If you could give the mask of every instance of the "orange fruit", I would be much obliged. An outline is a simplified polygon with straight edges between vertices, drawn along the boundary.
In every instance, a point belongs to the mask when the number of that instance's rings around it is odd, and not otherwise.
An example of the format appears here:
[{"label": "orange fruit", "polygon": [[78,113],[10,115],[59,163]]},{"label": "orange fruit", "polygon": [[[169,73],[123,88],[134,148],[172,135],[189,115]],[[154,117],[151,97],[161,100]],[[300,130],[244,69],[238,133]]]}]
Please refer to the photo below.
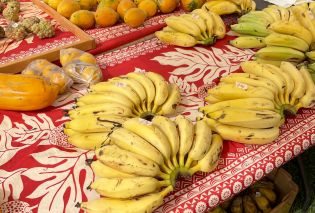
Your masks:
[{"label": "orange fruit", "polygon": [[143,10],[139,8],[131,8],[125,13],[124,18],[124,22],[131,27],[135,28],[143,24],[146,18],[146,12]]},{"label": "orange fruit", "polygon": [[58,4],[57,11],[58,13],[67,18],[69,18],[70,17],[72,13],[81,9],[80,4],[75,0],[63,0]]},{"label": "orange fruit", "polygon": [[144,0],[139,3],[138,8],[143,9],[146,13],[147,17],[151,17],[155,15],[157,12],[157,5],[154,0]]},{"label": "orange fruit", "polygon": [[93,28],[95,23],[94,14],[93,12],[86,10],[79,10],[75,12],[70,16],[70,21],[74,24],[83,29],[88,29]]},{"label": "orange fruit", "polygon": [[97,7],[99,8],[100,7],[109,7],[115,10],[117,10],[117,7],[119,3],[119,0],[101,0],[98,5]]},{"label": "orange fruit", "polygon": [[181,7],[186,11],[193,11],[195,9],[202,8],[200,7],[204,4],[205,0],[181,0]]},{"label": "orange fruit", "polygon": [[120,1],[117,7],[117,11],[121,18],[123,19],[125,14],[127,10],[131,8],[135,8],[137,7],[135,3],[131,0],[120,0]]},{"label": "orange fruit", "polygon": [[174,11],[177,7],[179,2],[176,0],[156,0],[159,10],[163,13],[170,13]]},{"label": "orange fruit", "polygon": [[97,62],[94,56],[91,54],[87,52],[84,52],[84,53],[79,56],[81,57],[75,58],[78,60],[82,62],[93,64],[95,64],[96,66]]},{"label": "orange fruit", "polygon": [[98,7],[95,13],[95,18],[96,24],[100,26],[100,27],[104,27],[113,26],[119,19],[119,14],[113,9],[109,7]]}]

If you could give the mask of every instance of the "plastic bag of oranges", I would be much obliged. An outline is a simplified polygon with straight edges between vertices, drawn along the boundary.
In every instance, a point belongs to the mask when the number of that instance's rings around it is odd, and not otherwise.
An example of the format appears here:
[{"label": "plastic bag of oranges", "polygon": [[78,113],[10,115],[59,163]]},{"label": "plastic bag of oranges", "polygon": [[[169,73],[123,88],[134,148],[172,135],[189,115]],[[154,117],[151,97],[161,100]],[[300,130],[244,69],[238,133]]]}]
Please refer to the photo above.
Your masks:
[{"label": "plastic bag of oranges", "polygon": [[61,49],[60,52],[60,62],[63,67],[75,60],[78,61],[92,64],[97,65],[97,63],[95,57],[91,54],[80,50],[75,48],[69,48],[65,49]]},{"label": "plastic bag of oranges", "polygon": [[51,83],[55,84],[59,86],[59,94],[61,94],[65,92],[73,84],[73,80],[65,73],[63,69],[56,65],[51,63],[45,59],[39,59],[32,61],[22,72],[22,74],[35,75],[44,77],[45,79]]}]

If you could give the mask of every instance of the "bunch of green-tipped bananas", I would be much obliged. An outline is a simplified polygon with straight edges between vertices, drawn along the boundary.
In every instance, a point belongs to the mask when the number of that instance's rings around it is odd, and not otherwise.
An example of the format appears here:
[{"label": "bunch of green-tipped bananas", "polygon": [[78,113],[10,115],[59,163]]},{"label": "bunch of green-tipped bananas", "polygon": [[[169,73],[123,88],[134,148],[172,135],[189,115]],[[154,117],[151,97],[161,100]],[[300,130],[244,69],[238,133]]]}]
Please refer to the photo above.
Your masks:
[{"label": "bunch of green-tipped bananas", "polygon": [[91,162],[91,167],[98,178],[87,188],[94,189],[98,193],[104,197],[99,199],[81,203],[78,206],[90,212],[110,212],[149,213],[162,204],[164,196],[172,191],[179,173],[191,175],[198,171],[207,172],[213,171],[217,166],[223,146],[222,138],[217,134],[213,134],[210,128],[204,120],[197,121],[195,125],[188,119],[181,115],[177,116],[174,121],[167,117],[156,115],[150,121],[139,118],[131,118],[127,120],[120,126],[115,127],[107,136],[106,143],[100,148],[95,151],[97,160]]},{"label": "bunch of green-tipped bananas", "polygon": [[209,0],[203,4],[202,8],[208,11],[215,13],[219,15],[233,14],[234,13],[243,14],[247,13],[256,9],[256,5],[255,1],[251,0]]},{"label": "bunch of green-tipped bananas", "polygon": [[225,25],[223,21],[220,16],[214,13],[207,11],[203,9],[194,9],[191,13],[185,14],[178,16],[173,15],[164,19],[167,25],[163,30],[155,32],[156,37],[163,42],[167,44],[179,46],[184,47],[190,47],[194,46],[198,44],[205,45],[211,45],[215,43],[216,39],[220,39],[224,38],[226,31]]},{"label": "bunch of green-tipped bananas", "polygon": [[274,183],[270,179],[265,178],[251,186],[249,189],[247,189],[240,194],[233,198],[225,202],[219,206],[212,210],[207,213],[244,213],[242,212],[249,213],[256,213],[260,212],[267,213],[271,211],[274,206],[276,206],[278,201]]},{"label": "bunch of green-tipped bananas", "polygon": [[312,50],[315,46],[315,23],[314,19],[315,11],[315,2],[302,4],[288,8],[285,8],[273,5],[269,6],[261,11],[253,11],[244,15],[238,19],[238,24],[231,25],[231,29],[240,35],[239,37],[231,41],[230,44],[239,48],[259,48],[260,50],[255,53],[256,60],[280,66],[281,61],[302,62],[305,58],[305,52]]},{"label": "bunch of green-tipped bananas", "polygon": [[270,143],[278,137],[279,133],[279,128],[284,121],[284,116],[285,112],[296,113],[298,109],[302,107],[307,108],[311,107],[315,102],[315,85],[309,72],[304,65],[299,70],[293,63],[282,61],[280,68],[274,65],[261,63],[256,61],[248,61],[241,63],[241,67],[244,73],[233,73],[220,79],[220,83],[215,87],[208,90],[208,95],[205,99],[209,104],[199,109],[206,116],[204,118],[214,131],[218,133],[224,139],[249,144],[263,144]]},{"label": "bunch of green-tipped bananas", "polygon": [[76,100],[76,108],[69,110],[67,113],[71,120],[65,123],[64,132],[69,136],[67,141],[76,146],[85,149],[93,149],[98,148],[105,142],[106,134],[116,127],[120,125],[129,118],[134,117],[146,117],[152,115],[174,115],[181,98],[179,89],[176,84],[170,84],[159,74],[153,72],[137,73],[133,72],[126,75],[113,78],[105,82],[96,83],[90,87],[90,92]]}]

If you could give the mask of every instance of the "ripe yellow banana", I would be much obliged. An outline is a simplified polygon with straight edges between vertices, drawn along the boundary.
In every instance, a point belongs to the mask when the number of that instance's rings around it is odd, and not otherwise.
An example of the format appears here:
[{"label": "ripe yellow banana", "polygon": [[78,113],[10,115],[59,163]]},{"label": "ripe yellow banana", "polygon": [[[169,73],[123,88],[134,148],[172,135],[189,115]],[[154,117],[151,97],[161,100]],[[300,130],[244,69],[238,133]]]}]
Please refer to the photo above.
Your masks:
[{"label": "ripe yellow banana", "polygon": [[275,21],[282,21],[282,19],[281,14],[279,10],[275,8],[267,7],[266,9],[265,7],[262,11],[266,12],[271,16],[272,16]]},{"label": "ripe yellow banana", "polygon": [[208,36],[206,31],[207,29],[206,24],[204,19],[203,19],[198,15],[190,13],[186,14],[183,14],[179,17],[181,17],[187,20],[187,21],[194,22],[199,28],[202,36],[205,40]]},{"label": "ripe yellow banana", "polygon": [[280,6],[274,5],[269,5],[268,8],[273,8],[279,11],[281,18],[282,21],[288,21],[290,16],[290,13],[288,9]]},{"label": "ripe yellow banana", "polygon": [[315,60],[315,51],[310,51],[305,53],[308,58],[312,60]]},{"label": "ripe yellow banana", "polygon": [[305,66],[303,66],[300,68],[300,72],[304,80],[305,84],[306,91],[303,97],[299,99],[299,102],[296,107],[298,109],[302,107],[309,108],[313,106],[315,102],[315,86],[309,71],[308,70]]},{"label": "ripe yellow banana", "polygon": [[209,113],[217,111],[222,109],[229,108],[238,108],[242,109],[259,110],[274,110],[275,108],[274,103],[270,100],[262,98],[245,98],[243,99],[236,99],[224,101],[219,102],[214,104],[210,104],[199,108],[200,109],[198,110],[207,115]]},{"label": "ripe yellow banana", "polygon": [[192,47],[196,45],[198,43],[196,39],[192,36],[184,33],[178,32],[157,31],[156,31],[155,34],[156,37],[164,43],[171,45],[179,46],[184,47]]},{"label": "ripe yellow banana", "polygon": [[279,33],[294,36],[304,40],[309,46],[312,42],[312,35],[310,31],[306,28],[297,22],[282,21],[278,21],[273,23],[272,23],[269,28],[271,30],[277,33]]},{"label": "ripe yellow banana", "polygon": [[223,39],[225,37],[226,31],[226,27],[224,22],[221,17],[218,14],[214,13],[210,13],[215,24],[214,23],[213,34],[217,39]]},{"label": "ripe yellow banana", "polygon": [[295,105],[295,102],[305,94],[306,88],[306,87],[303,76],[302,75],[298,69],[297,70],[296,66],[288,62],[283,61],[280,68],[289,74],[289,76],[293,79],[294,83],[294,89],[290,95],[290,103],[291,105]]},{"label": "ripe yellow banana", "polygon": [[267,144],[273,142],[279,135],[280,131],[278,127],[276,127],[265,129],[257,129],[241,127],[226,125],[220,123],[215,121],[215,120],[208,118],[205,119],[210,127],[216,132],[225,140],[229,140],[241,143],[248,144]]},{"label": "ripe yellow banana", "polygon": [[190,150],[193,143],[194,137],[194,126],[191,120],[188,119],[181,115],[178,115],[175,120],[175,122],[177,126],[179,134],[180,141],[179,146],[179,163],[180,167],[183,167],[185,165],[184,160],[186,155],[189,151]]},{"label": "ripe yellow banana", "polygon": [[215,4],[212,3],[212,1],[207,1],[209,2],[204,3],[202,7],[202,9],[215,13],[219,15],[223,15],[235,13],[240,13],[241,11],[239,7],[235,4],[233,2],[227,1],[219,1]]},{"label": "ripe yellow banana", "polygon": [[92,182],[89,188],[94,190],[101,195],[110,198],[130,199],[134,197],[143,195],[156,192],[158,190],[162,187],[171,185],[169,180],[159,181],[157,179],[150,177],[144,177],[138,176],[140,177],[135,177],[123,178],[119,177],[115,178],[99,178]]},{"label": "ripe yellow banana", "polygon": [[176,84],[172,83],[170,84],[168,84],[168,94],[169,94],[166,100],[163,105],[159,107],[156,114],[161,115],[174,115],[176,111],[176,109],[181,100],[181,96],[179,88]]},{"label": "ripe yellow banana", "polygon": [[211,145],[212,137],[212,133],[211,129],[207,124],[205,120],[201,120],[197,121],[194,128],[195,136],[192,146],[188,154],[188,157],[186,161],[185,166],[187,168],[189,168],[194,160],[196,161],[200,160],[205,156],[209,149]]},{"label": "ripe yellow banana", "polygon": [[266,46],[266,45],[264,41],[264,37],[252,36],[241,36],[229,41],[230,44],[235,47],[240,48],[261,48]]},{"label": "ripe yellow banana", "polygon": [[288,35],[277,33],[270,33],[264,40],[265,44],[267,45],[274,46],[287,47],[295,49],[300,51],[305,52],[309,49],[309,44],[302,39],[299,38],[295,36]]},{"label": "ripe yellow banana", "polygon": [[278,60],[296,62],[304,61],[305,57],[304,53],[298,50],[291,48],[285,47],[269,46],[268,46],[261,49],[255,53],[255,56],[266,60]]},{"label": "ripe yellow banana", "polygon": [[315,2],[309,2],[308,5],[309,10],[314,14],[315,14]]},{"label": "ripe yellow banana", "polygon": [[314,42],[315,40],[315,26],[313,22],[314,18],[314,16],[311,11],[308,10],[304,11],[300,8],[297,8],[293,10],[294,14],[299,22],[300,22],[300,24],[310,31],[312,35],[312,42]]},{"label": "ripe yellow banana", "polygon": [[256,57],[254,60],[260,63],[266,64],[270,64],[274,65],[278,67],[280,67],[280,65],[282,61],[271,60],[267,60]]},{"label": "ripe yellow banana", "polygon": [[209,95],[205,97],[205,101],[211,104],[214,104],[220,102],[225,100],[223,100],[218,98],[213,96],[214,95]]},{"label": "ripe yellow banana", "polygon": [[267,110],[252,110],[246,109],[230,108],[227,108],[213,112],[207,114],[207,117],[211,118],[223,124],[236,126],[250,128],[258,129],[265,128],[271,128],[277,126],[279,126],[281,119],[281,115],[273,111]]},{"label": "ripe yellow banana", "polygon": [[210,14],[206,10],[199,8],[200,9],[196,9],[191,12],[192,14],[196,14],[197,15],[204,19],[206,24],[207,30],[207,34],[209,38],[212,38],[214,34],[214,28],[215,24],[214,20]]},{"label": "ripe yellow banana", "polygon": [[91,163],[91,167],[96,176],[106,178],[125,178],[136,177],[136,176],[131,174],[125,173],[119,170],[114,169],[108,166],[107,166],[100,161],[98,160],[96,160]]},{"label": "ripe yellow banana", "polygon": [[202,159],[198,160],[197,164],[188,170],[191,175],[199,171],[206,172],[210,172],[214,170],[217,167],[221,153],[223,149],[223,141],[220,135],[216,134],[213,134],[212,137],[212,141],[210,147],[208,151]]},{"label": "ripe yellow banana", "polygon": [[169,186],[162,191],[157,193],[150,194],[137,198],[125,200],[121,199],[105,198],[101,198],[87,202],[83,202],[76,206],[85,210],[90,213],[112,212],[119,213],[125,212],[132,213],[151,213],[159,206],[163,203],[163,199],[167,194],[173,190],[173,186]]},{"label": "ripe yellow banana", "polygon": [[109,136],[111,140],[111,143],[116,145],[122,149],[141,155],[153,161],[159,165],[163,165],[164,160],[163,157],[159,151],[153,146],[148,142],[141,137],[134,133],[124,128],[118,128],[113,131]]},{"label": "ripe yellow banana", "polygon": [[152,124],[156,126],[164,133],[168,140],[170,144],[171,150],[171,158],[174,166],[177,167],[178,165],[177,158],[177,154],[179,150],[179,135],[177,130],[176,123],[174,122],[170,119],[166,117],[156,115],[152,120]]},{"label": "ripe yellow banana", "polygon": [[112,141],[108,138],[108,134],[110,133],[102,132],[98,132],[100,133],[91,133],[77,134],[69,136],[68,137],[68,142],[76,147],[87,150],[95,150],[101,147],[101,146],[109,144]]},{"label": "ripe yellow banana", "polygon": [[66,128],[64,127],[63,131],[65,135],[70,136],[71,136],[78,134],[82,134],[79,132],[75,131],[71,129]]}]

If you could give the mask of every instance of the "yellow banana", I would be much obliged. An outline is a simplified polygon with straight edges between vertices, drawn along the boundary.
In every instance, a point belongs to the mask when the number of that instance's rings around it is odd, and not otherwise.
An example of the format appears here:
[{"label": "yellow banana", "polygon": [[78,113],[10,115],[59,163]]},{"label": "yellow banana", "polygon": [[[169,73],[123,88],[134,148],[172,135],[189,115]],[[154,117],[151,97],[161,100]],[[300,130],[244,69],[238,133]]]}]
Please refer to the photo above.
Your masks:
[{"label": "yellow banana", "polygon": [[294,14],[299,22],[300,22],[300,24],[310,31],[312,35],[312,42],[314,42],[315,40],[315,26],[313,22],[314,18],[314,15],[308,10],[304,11],[300,8],[295,8],[297,9],[293,10]]},{"label": "yellow banana", "polygon": [[220,98],[215,97],[212,95],[208,94],[205,98],[205,101],[211,104],[217,103],[225,100],[222,99],[218,99]]},{"label": "yellow banana", "polygon": [[[202,9],[215,13],[219,15],[223,15],[235,13],[240,13],[241,11],[239,7],[235,4],[233,2],[227,1],[220,1],[215,4],[211,4],[211,1],[209,1],[205,3],[204,3],[202,7]],[[210,4],[208,3],[210,2]]]},{"label": "yellow banana", "polygon": [[271,46],[267,46],[259,50],[255,53],[255,56],[266,60],[279,60],[295,62],[300,62],[304,60],[306,58],[305,57],[304,53],[298,50],[292,48],[286,47]]},{"label": "yellow banana", "polygon": [[305,53],[308,58],[312,60],[315,60],[315,51],[310,51]]},{"label": "yellow banana", "polygon": [[262,11],[266,12],[271,16],[272,16],[275,21],[282,21],[282,19],[280,11],[278,9],[274,8],[266,7],[268,8],[264,8]]},{"label": "yellow banana", "polygon": [[266,46],[266,45],[264,41],[264,37],[252,36],[241,36],[229,41],[230,44],[235,47],[240,48],[261,48]]},{"label": "yellow banana", "polygon": [[308,70],[305,66],[303,66],[300,68],[300,72],[304,80],[306,90],[304,96],[300,98],[298,103],[296,107],[298,109],[302,107],[309,108],[313,106],[315,102],[315,86],[309,71]]},{"label": "yellow banana", "polygon": [[191,12],[193,14],[195,14],[199,16],[204,19],[206,24],[207,30],[207,34],[209,38],[212,38],[214,34],[214,29],[215,23],[213,18],[206,10],[199,8],[200,9],[196,9]]},{"label": "yellow banana", "polygon": [[104,132],[101,132],[97,133],[91,133],[77,134],[69,136],[68,137],[68,142],[73,145],[79,148],[87,150],[95,150],[101,147],[101,146],[109,144],[111,141],[108,137],[109,131],[108,133]]},{"label": "yellow banana", "polygon": [[309,44],[302,39],[299,38],[295,36],[288,35],[277,33],[272,33],[265,37],[264,41],[266,45],[274,46],[287,47],[295,49],[300,51],[305,52],[309,49]]},{"label": "yellow banana", "polygon": [[275,66],[280,67],[282,61],[271,60],[267,60],[256,57],[254,60],[260,63],[267,64],[271,64]]},{"label": "yellow banana", "polygon": [[135,177],[135,175],[130,174],[122,172],[122,171],[114,169],[108,166],[107,166],[100,161],[98,160],[96,160],[91,163],[91,167],[96,176],[106,178],[126,178]]},{"label": "yellow banana", "polygon": [[196,45],[197,44],[197,40],[192,36],[184,33],[178,32],[159,31],[156,31],[155,34],[156,37],[164,43],[171,45],[179,46],[184,47],[192,47]]},{"label": "yellow banana", "polygon": [[179,104],[181,100],[181,96],[179,88],[176,84],[172,83],[170,84],[168,84],[168,94],[169,94],[166,100],[163,105],[159,107],[156,114],[161,115],[174,115],[176,111],[176,109]]},{"label": "yellow banana", "polygon": [[187,20],[188,21],[193,22],[199,27],[201,34],[204,38],[205,40],[208,36],[206,31],[207,29],[206,24],[204,19],[203,19],[198,15],[190,13],[186,14],[183,14],[179,17],[181,17]]},{"label": "yellow banana", "polygon": [[218,39],[223,39],[225,37],[226,31],[226,27],[224,22],[220,16],[218,14],[214,13],[210,13],[215,24],[214,25],[213,32],[214,36]]}]

